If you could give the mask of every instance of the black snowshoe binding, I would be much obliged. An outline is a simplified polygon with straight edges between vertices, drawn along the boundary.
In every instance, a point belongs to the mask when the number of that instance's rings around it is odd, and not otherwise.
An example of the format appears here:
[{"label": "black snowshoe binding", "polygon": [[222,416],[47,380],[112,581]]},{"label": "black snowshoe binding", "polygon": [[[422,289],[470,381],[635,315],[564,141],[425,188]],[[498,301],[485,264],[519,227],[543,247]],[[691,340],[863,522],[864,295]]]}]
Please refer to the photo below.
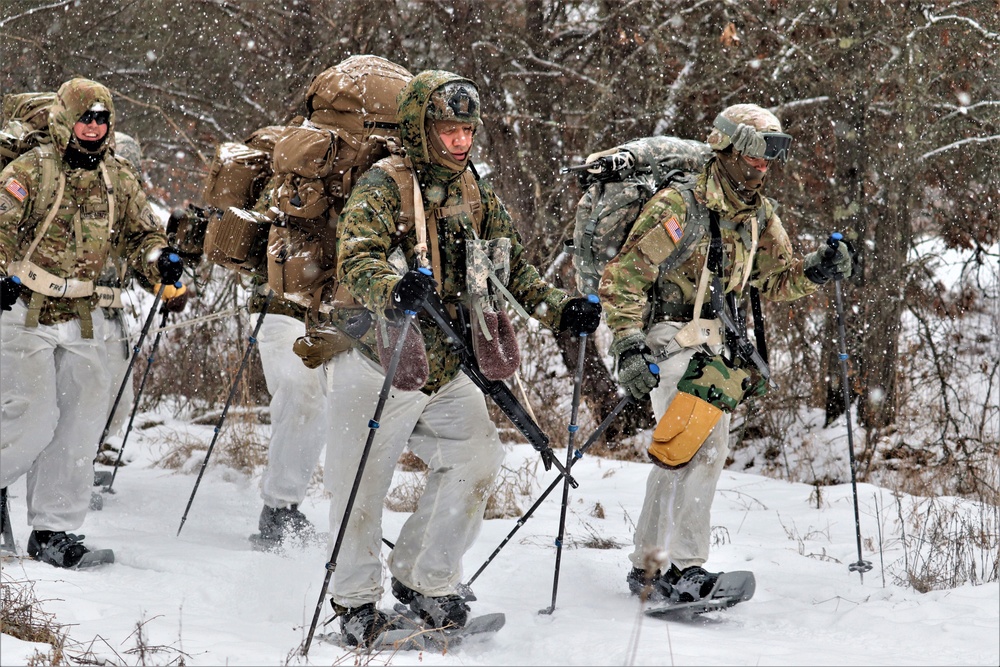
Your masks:
[{"label": "black snowshoe binding", "polygon": [[298,508],[297,503],[285,508],[274,508],[264,505],[259,518],[258,527],[260,532],[250,537],[251,542],[258,548],[266,550],[279,547],[284,540],[290,538],[309,539],[315,537],[315,529],[306,517]]},{"label": "black snowshoe binding", "polygon": [[390,627],[389,617],[383,612],[377,609],[374,603],[365,604],[358,607],[347,608],[332,602],[335,612],[339,616],[341,632],[345,643],[349,646],[369,648],[373,646],[382,633]]},{"label": "black snowshoe binding", "polygon": [[61,531],[44,531],[34,530],[30,535],[27,547],[28,556],[56,567],[76,569],[114,563],[114,554],[112,550],[106,549],[91,551],[82,543],[86,536],[72,534]]},{"label": "black snowshoe binding", "polygon": [[476,598],[465,595],[452,594],[436,597],[426,596],[408,587],[394,577],[392,581],[392,592],[396,599],[419,615],[429,628],[450,629],[457,629],[464,628],[469,619],[470,607],[466,604],[466,600]]},{"label": "black snowshoe binding", "polygon": [[712,573],[699,566],[691,566],[682,571],[672,565],[665,574],[656,574],[650,577],[647,571],[634,567],[625,578],[632,594],[643,598],[648,603],[672,603],[691,602],[709,597],[712,592],[721,573]]}]

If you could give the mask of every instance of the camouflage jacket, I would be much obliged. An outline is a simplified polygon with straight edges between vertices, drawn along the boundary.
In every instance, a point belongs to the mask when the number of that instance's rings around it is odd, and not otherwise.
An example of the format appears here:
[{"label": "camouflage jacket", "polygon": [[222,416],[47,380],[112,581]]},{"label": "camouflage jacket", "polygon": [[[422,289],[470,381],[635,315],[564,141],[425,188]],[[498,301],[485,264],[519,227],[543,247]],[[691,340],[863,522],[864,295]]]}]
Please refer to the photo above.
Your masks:
[{"label": "camouflage jacket", "polygon": [[[159,226],[140,184],[127,161],[113,155],[114,113],[110,91],[102,85],[82,79],[75,79],[62,86],[50,112],[49,124],[53,144],[36,148],[14,160],[0,174],[0,270],[5,274],[10,263],[24,259],[48,211],[35,209],[34,204],[39,197],[44,161],[54,162],[65,178],[65,189],[55,217],[29,260],[59,278],[97,282],[111,255],[123,260],[153,284],[161,281],[155,261],[161,249],[167,246],[166,236]],[[69,143],[74,123],[94,102],[101,102],[112,114],[101,162],[110,178],[112,193],[108,192],[100,169],[73,169],[61,159]],[[38,322],[49,325],[78,318],[77,299],[46,297]],[[114,197],[114,220],[109,220],[109,197]],[[32,292],[25,288],[20,298],[27,304]],[[91,309],[97,308],[97,296],[89,298]],[[48,201],[55,203],[51,193]]]},{"label": "camouflage jacket", "polygon": [[[660,265],[677,245],[669,230],[683,229],[687,219],[687,208],[683,196],[675,188],[665,188],[651,198],[638,217],[621,251],[605,268],[600,284],[599,292],[605,311],[608,325],[617,341],[629,335],[645,332],[656,321],[668,318],[656,317],[655,310],[660,304],[693,304],[711,237],[708,233],[695,245],[693,254],[673,271],[661,272]],[[790,301],[816,292],[817,286],[804,276],[801,259],[794,258],[790,241],[775,210],[774,202],[761,196],[754,205],[733,205],[738,198],[725,192],[725,184],[717,172],[717,163],[713,158],[699,176],[693,192],[696,200],[719,213],[724,252],[722,281],[726,291],[741,296],[744,271],[749,254],[749,228],[763,205],[765,223],[761,229],[749,281],[771,300]]]},{"label": "camouflage jacket", "polygon": [[[417,268],[415,255],[416,235],[413,229],[402,235],[397,234],[397,219],[401,211],[400,191],[393,178],[380,168],[372,168],[359,180],[346,204],[338,224],[338,279],[365,308],[382,315],[390,305],[391,292],[400,278],[387,259],[396,246],[401,249],[411,269]],[[473,220],[466,212],[438,218],[434,210],[458,206],[463,202],[459,174],[431,162],[423,126],[424,109],[431,92],[451,79],[441,78],[429,81],[418,75],[401,93],[400,116],[402,142],[418,174],[428,226],[436,223],[442,276],[439,294],[446,304],[464,303],[466,296],[466,239],[474,239]],[[542,279],[536,269],[524,257],[525,250],[509,215],[490,186],[479,181],[483,215],[479,238],[484,239],[510,238],[511,246],[509,290],[526,311],[551,328],[557,327],[568,296]],[[422,312],[420,319],[430,370],[429,380],[422,390],[432,394],[455,377],[459,370],[458,359],[450,351],[447,339],[433,321]],[[357,347],[376,362],[370,333]],[[334,312],[334,321],[350,314]]]}]

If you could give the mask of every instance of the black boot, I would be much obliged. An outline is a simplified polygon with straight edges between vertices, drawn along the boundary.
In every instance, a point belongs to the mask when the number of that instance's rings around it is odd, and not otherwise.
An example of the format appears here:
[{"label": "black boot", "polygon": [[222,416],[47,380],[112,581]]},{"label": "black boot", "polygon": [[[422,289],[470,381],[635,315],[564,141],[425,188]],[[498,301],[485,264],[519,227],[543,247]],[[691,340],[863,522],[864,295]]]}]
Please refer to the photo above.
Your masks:
[{"label": "black boot", "polygon": [[631,593],[649,603],[662,603],[668,601],[672,588],[657,572],[651,576],[643,569],[633,567],[625,579]]},{"label": "black boot", "polygon": [[27,547],[28,556],[57,567],[68,568],[76,568],[84,565],[88,566],[114,562],[113,551],[104,549],[94,553],[82,543],[85,536],[81,535],[69,534],[63,531],[51,531],[33,530],[30,535]]},{"label": "black boot", "polygon": [[265,505],[260,515],[258,524],[261,540],[278,543],[287,537],[297,536],[302,537],[310,536],[315,532],[314,528],[302,512],[298,508],[296,503],[286,508],[273,508]]},{"label": "black boot", "polygon": [[470,611],[470,607],[465,603],[466,598],[460,595],[454,594],[435,597],[426,596],[412,589],[393,577],[392,582],[392,593],[402,603],[408,605],[410,609],[418,614],[429,627],[436,628],[463,628],[467,622]]},{"label": "black boot", "polygon": [[377,609],[373,602],[352,608],[347,608],[332,602],[335,611],[340,618],[340,624],[342,635],[348,645],[369,648],[381,633],[386,630],[389,624],[388,616],[383,612]]}]

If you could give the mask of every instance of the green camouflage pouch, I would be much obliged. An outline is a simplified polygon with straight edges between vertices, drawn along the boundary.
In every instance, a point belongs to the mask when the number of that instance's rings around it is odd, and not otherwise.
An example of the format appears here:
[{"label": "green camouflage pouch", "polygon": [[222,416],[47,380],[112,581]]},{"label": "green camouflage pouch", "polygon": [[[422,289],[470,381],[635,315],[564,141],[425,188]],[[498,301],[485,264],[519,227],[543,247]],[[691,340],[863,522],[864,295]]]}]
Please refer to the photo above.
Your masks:
[{"label": "green camouflage pouch", "polygon": [[755,369],[744,368],[738,360],[735,365],[720,355],[712,355],[699,351],[692,358],[684,375],[677,384],[679,391],[693,395],[729,413],[733,412],[745,398],[764,394],[767,389],[767,384]]},{"label": "green camouflage pouch", "polygon": [[519,366],[520,360],[519,348],[510,318],[502,306],[501,298],[516,305],[515,299],[505,287],[510,275],[510,262],[511,242],[507,237],[487,240],[466,240],[467,286],[470,302],[474,352],[484,375],[491,380],[503,380],[512,376]]}]

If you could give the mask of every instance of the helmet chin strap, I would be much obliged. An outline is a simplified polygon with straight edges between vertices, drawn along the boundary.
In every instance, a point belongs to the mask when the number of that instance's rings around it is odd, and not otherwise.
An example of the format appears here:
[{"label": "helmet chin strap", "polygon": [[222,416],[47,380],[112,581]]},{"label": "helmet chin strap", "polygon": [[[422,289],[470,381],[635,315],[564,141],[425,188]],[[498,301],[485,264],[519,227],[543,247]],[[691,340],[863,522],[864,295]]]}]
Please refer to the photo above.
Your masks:
[{"label": "helmet chin strap", "polygon": [[727,153],[719,153],[719,161],[722,173],[732,187],[734,191],[744,203],[752,203],[763,187],[767,174],[756,169],[742,159],[739,153],[732,151]]}]

